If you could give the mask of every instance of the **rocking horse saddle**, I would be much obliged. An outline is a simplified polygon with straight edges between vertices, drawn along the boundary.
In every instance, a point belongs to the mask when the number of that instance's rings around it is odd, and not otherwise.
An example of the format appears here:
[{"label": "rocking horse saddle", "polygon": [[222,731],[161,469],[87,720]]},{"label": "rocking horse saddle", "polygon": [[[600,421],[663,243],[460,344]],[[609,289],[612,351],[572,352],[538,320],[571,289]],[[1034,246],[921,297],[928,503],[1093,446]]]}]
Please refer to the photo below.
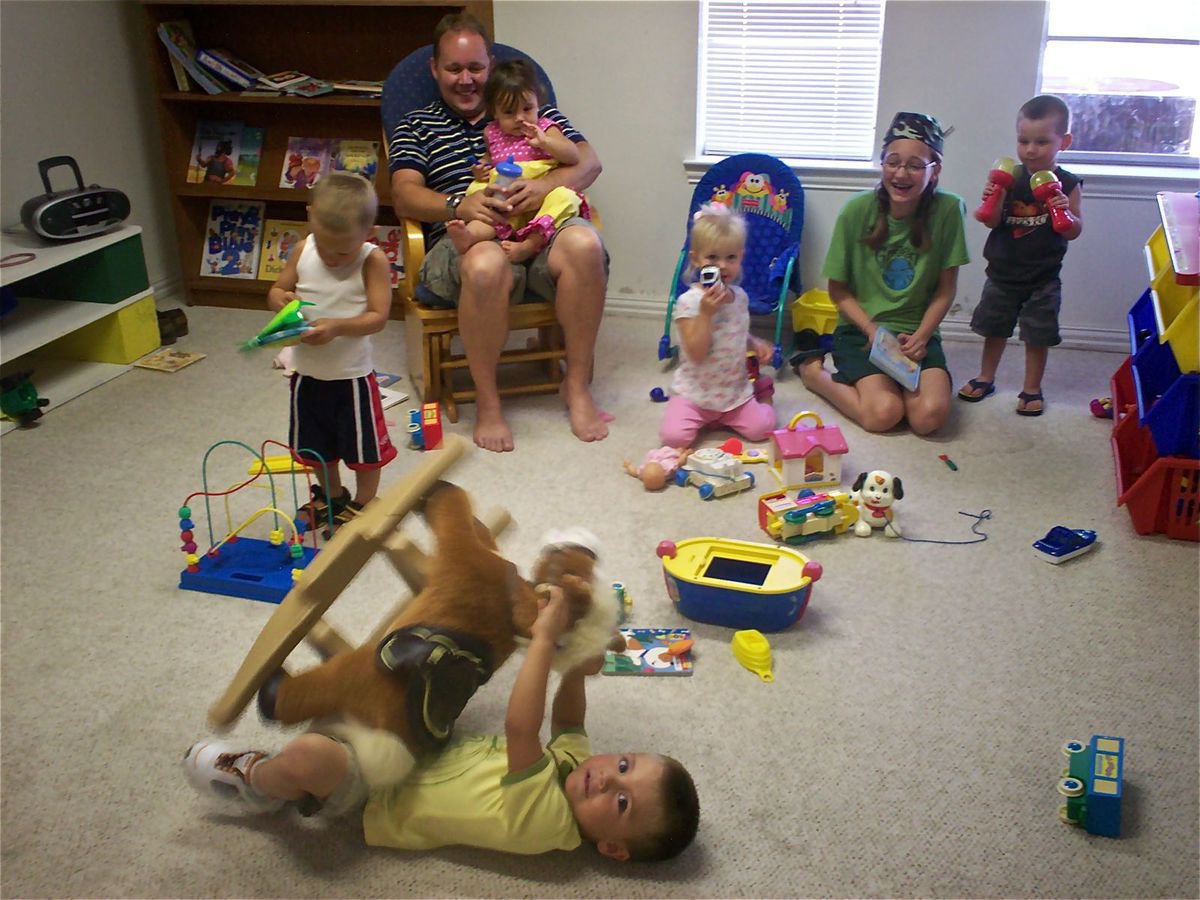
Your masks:
[{"label": "rocking horse saddle", "polygon": [[407,677],[407,718],[415,742],[426,752],[439,750],[449,741],[454,723],[478,688],[489,680],[494,668],[491,650],[484,642],[468,634],[422,626],[409,626],[389,633],[378,644],[375,657],[377,667],[382,671]]}]

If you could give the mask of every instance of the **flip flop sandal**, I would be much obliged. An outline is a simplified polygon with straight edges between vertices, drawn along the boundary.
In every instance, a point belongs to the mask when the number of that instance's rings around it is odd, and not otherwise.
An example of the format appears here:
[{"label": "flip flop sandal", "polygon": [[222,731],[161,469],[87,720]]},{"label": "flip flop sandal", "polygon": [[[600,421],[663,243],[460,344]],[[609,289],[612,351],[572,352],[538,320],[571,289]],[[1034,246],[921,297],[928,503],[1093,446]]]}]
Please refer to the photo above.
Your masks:
[{"label": "flip flop sandal", "polygon": [[1018,395],[1018,399],[1020,403],[1016,409],[1018,415],[1030,417],[1041,416],[1044,411],[1044,407],[1033,410],[1026,408],[1026,405],[1033,402],[1044,403],[1044,398],[1042,392],[1030,393],[1022,391]]},{"label": "flip flop sandal", "polygon": [[328,527],[322,532],[322,536],[327,540],[331,538],[334,532],[360,514],[363,508],[359,504],[352,500],[348,500],[341,508],[336,510],[333,528]]},{"label": "flip flop sandal", "polygon": [[[311,490],[311,500],[297,510],[297,517],[305,520],[309,528],[315,528],[323,522],[328,523],[330,502],[319,485],[312,485]],[[341,495],[332,502],[334,516],[352,500],[347,488],[343,488]]]},{"label": "flip flop sandal", "polygon": [[[957,394],[958,398],[966,402],[975,403],[983,400],[995,393],[995,389],[994,382],[976,379],[972,379]],[[968,388],[982,392],[976,395],[964,393]]]}]

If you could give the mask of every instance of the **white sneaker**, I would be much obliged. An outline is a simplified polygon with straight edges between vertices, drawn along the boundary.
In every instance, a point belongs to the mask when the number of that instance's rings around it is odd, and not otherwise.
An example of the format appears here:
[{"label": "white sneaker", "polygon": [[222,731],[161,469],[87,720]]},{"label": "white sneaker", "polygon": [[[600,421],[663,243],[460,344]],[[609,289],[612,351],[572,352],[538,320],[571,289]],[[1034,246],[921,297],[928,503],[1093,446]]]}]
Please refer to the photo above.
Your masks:
[{"label": "white sneaker", "polygon": [[189,782],[204,795],[217,798],[225,805],[257,813],[273,813],[283,808],[285,801],[269,798],[254,788],[249,781],[249,774],[254,765],[270,757],[266,752],[245,749],[240,745],[227,742],[199,741],[190,747],[183,760],[183,766]]}]

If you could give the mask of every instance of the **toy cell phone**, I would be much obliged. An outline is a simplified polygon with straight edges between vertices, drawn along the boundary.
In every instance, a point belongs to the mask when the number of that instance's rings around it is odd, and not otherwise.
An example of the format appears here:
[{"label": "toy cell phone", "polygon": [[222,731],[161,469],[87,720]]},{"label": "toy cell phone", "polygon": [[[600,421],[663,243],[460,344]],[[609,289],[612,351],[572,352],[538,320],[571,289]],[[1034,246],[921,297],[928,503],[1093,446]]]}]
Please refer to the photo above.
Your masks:
[{"label": "toy cell phone", "polygon": [[700,280],[700,284],[705,287],[712,286],[720,281],[720,269],[716,266],[705,266],[699,271]]}]

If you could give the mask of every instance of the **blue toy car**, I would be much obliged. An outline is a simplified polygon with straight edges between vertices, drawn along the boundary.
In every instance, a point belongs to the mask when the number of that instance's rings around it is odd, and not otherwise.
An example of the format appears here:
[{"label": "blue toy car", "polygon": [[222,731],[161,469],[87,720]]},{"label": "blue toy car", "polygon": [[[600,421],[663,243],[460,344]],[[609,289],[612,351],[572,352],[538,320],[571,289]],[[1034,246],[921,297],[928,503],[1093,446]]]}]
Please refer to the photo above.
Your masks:
[{"label": "blue toy car", "polygon": [[1054,527],[1043,537],[1032,544],[1033,551],[1045,561],[1056,565],[1087,552],[1094,548],[1097,542],[1097,532],[1084,529],[1072,529],[1059,525]]}]

